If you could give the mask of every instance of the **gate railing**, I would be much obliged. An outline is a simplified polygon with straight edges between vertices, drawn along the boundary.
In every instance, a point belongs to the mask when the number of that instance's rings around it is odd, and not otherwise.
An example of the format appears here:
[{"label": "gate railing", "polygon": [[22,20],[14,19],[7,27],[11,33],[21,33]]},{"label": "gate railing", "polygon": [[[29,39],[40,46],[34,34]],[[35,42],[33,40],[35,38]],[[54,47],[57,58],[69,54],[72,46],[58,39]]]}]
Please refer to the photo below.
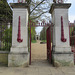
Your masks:
[{"label": "gate railing", "polygon": [[75,27],[74,23],[70,23],[69,26],[69,30],[70,42],[71,50],[74,54],[74,65],[75,63]]},{"label": "gate railing", "polygon": [[12,29],[9,23],[0,23],[0,51],[10,51],[11,44],[12,38]]},{"label": "gate railing", "polygon": [[52,62],[52,51],[53,47],[52,49],[53,39],[53,24],[51,24],[47,29],[46,33],[47,31],[47,59],[51,64]]},{"label": "gate railing", "polygon": [[50,23],[44,23],[46,22],[39,23],[30,21],[28,24],[29,32],[29,38],[30,36],[29,41],[29,45],[30,57],[30,66],[31,64],[31,28],[34,27],[49,27],[50,25]]}]

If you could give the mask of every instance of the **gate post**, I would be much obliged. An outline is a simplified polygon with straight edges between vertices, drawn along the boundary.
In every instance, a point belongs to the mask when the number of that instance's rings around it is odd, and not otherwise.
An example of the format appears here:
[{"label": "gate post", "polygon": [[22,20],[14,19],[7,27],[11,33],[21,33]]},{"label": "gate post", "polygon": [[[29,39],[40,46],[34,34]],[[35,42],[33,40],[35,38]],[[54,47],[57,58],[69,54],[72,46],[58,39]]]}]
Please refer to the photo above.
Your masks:
[{"label": "gate post", "polygon": [[12,3],[11,6],[13,9],[13,19],[12,34],[12,46],[10,52],[8,56],[8,66],[14,66],[12,67],[17,66],[24,66],[22,67],[30,65],[29,64],[29,59],[28,44],[28,5],[25,3]]},{"label": "gate post", "polygon": [[74,65],[74,61],[73,52],[72,54],[71,49],[69,41],[69,28],[68,21],[69,23],[68,18],[68,8],[72,5],[69,3],[53,3],[51,7],[50,12],[52,15],[52,23],[54,24],[53,31],[53,45],[52,58],[54,66],[73,66]]}]

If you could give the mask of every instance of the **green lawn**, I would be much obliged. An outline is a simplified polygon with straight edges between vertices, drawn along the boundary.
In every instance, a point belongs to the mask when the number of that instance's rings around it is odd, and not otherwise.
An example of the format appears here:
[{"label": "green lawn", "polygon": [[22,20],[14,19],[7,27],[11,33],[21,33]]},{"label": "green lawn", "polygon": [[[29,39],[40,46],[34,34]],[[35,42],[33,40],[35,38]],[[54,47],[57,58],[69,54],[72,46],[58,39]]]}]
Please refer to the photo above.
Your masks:
[{"label": "green lawn", "polygon": [[44,43],[48,42],[45,40],[41,40],[41,42],[46,42]]},{"label": "green lawn", "polygon": [[32,40],[31,43],[36,43],[36,40]]}]

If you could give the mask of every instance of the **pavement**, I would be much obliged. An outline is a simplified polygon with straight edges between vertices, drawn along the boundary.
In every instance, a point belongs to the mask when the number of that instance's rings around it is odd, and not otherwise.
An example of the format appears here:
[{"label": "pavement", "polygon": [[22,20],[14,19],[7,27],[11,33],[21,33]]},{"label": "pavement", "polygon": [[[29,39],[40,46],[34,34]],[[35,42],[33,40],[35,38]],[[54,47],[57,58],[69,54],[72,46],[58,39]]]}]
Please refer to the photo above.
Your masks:
[{"label": "pavement", "polygon": [[40,44],[40,41],[36,41],[38,42],[34,44],[32,44],[32,52],[31,50],[32,56],[32,62],[30,66],[28,67],[0,67],[0,75],[75,75],[75,66],[73,67],[53,67],[46,59],[46,44]]},{"label": "pavement", "polygon": [[[45,60],[44,59],[41,63],[41,61],[33,63],[32,62],[32,66],[31,64],[30,66],[25,68],[21,67],[0,67],[0,75],[75,75],[75,67],[54,67],[51,65]],[[38,63],[38,64],[37,65],[37,63]]]}]

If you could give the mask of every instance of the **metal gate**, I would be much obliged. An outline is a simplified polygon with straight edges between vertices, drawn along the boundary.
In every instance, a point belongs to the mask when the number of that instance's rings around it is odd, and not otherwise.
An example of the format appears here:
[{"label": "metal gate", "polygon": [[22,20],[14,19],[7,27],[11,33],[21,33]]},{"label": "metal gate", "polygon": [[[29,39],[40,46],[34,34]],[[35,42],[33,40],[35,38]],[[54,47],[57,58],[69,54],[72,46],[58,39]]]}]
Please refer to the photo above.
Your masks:
[{"label": "metal gate", "polygon": [[[30,63],[29,63],[31,66],[31,28],[34,27],[44,27],[48,28],[47,31],[47,52],[50,54],[47,54],[47,59],[50,59],[50,63],[51,61],[51,33],[50,35],[51,32],[50,31],[51,27],[50,29],[51,25],[52,24],[41,22],[43,23],[39,23],[37,24],[33,22],[31,22],[28,24],[29,32],[29,45],[30,57]],[[50,45],[50,46],[49,47],[49,45]]]},{"label": "metal gate", "polygon": [[74,23],[70,23],[69,26],[69,30],[70,34],[69,32],[70,38],[70,42],[71,50],[74,54],[74,65],[75,63],[75,27]]},{"label": "metal gate", "polygon": [[46,33],[47,31],[47,59],[51,64],[52,60],[52,52],[51,54],[52,48],[52,42],[53,34],[52,36],[53,30],[51,26],[48,27]]}]

